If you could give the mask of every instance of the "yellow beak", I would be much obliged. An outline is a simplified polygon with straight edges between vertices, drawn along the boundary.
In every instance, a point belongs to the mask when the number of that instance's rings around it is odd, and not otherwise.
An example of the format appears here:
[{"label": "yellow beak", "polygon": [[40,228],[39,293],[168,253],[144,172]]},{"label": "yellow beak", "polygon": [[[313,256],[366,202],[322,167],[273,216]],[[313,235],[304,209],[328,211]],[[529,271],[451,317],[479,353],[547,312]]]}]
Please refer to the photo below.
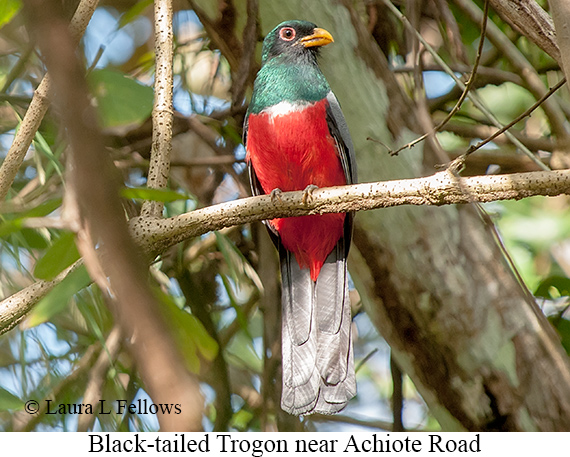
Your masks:
[{"label": "yellow beak", "polygon": [[320,28],[315,28],[312,34],[308,36],[304,37],[299,40],[302,45],[307,48],[309,47],[324,46],[334,41],[333,37],[329,32],[324,29]]}]

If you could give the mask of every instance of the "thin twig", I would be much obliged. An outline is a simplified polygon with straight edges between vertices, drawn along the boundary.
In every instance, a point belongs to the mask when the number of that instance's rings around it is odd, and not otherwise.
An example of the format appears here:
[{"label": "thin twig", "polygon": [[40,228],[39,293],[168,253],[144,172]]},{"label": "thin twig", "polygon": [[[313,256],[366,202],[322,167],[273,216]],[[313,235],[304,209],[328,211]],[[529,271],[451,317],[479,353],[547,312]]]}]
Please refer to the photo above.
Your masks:
[{"label": "thin twig", "polygon": [[445,0],[434,0],[437,10],[436,10],[441,16],[441,21],[445,24],[447,39],[448,37],[448,46],[455,60],[459,59],[461,61],[465,63],[468,62],[465,46],[463,43],[461,33],[456,19],[450,9],[449,3]]},{"label": "thin twig", "polygon": [[14,81],[19,77],[21,73],[24,69],[28,61],[34,50],[34,46],[31,44],[27,44],[23,50],[18,60],[15,65],[11,68],[9,72],[5,77],[0,93],[5,94],[8,90]]},{"label": "thin twig", "polygon": [[[506,59],[521,76],[525,84],[524,85],[537,99],[542,97],[546,91],[544,83],[533,66],[524,55],[517,47],[503,32],[494,22],[490,21],[488,26],[487,37],[490,42],[496,47],[502,57]],[[551,128],[558,136],[563,137],[569,136],[565,125],[567,121],[562,111],[558,105],[551,100],[545,103],[543,107],[545,113],[550,121]],[[454,2],[463,12],[467,16],[474,22],[480,22],[482,13],[480,8],[471,0],[454,0]]]},{"label": "thin twig", "polygon": [[[415,33],[420,41],[430,53],[436,61],[461,89],[465,90],[465,85],[454,73],[433,48],[413,27],[405,16],[388,0],[382,0],[385,5],[395,14],[405,27]],[[467,95],[473,103],[498,129],[503,127],[495,115],[490,112],[476,94],[474,91]],[[523,144],[513,136],[510,132],[506,131],[505,134],[510,141],[533,160],[542,170],[550,170],[550,168],[544,164]]]},{"label": "thin twig", "polygon": [[[4,200],[10,189],[18,171],[46,112],[49,106],[49,98],[52,91],[50,75],[46,74],[35,91],[32,100],[26,113],[16,133],[12,144],[0,168],[0,201]],[[98,3],[98,0],[82,0],[79,4],[69,26],[70,32],[74,41],[78,42],[80,38],[83,34]]]},{"label": "thin twig", "polygon": [[[416,35],[412,35],[411,39],[413,43],[413,53],[414,70],[413,74],[414,86],[414,94],[413,98],[416,104],[416,117],[421,130],[425,132],[429,132],[426,137],[429,144],[429,149],[431,149],[439,161],[447,162],[449,157],[442,147],[434,131],[434,125],[426,99],[423,81],[423,71],[422,67],[423,61],[419,41]],[[421,2],[415,0],[407,2],[408,12],[414,25],[414,29],[418,30],[419,28],[421,9]]]},{"label": "thin twig", "polygon": [[[522,78],[515,73],[496,68],[482,66],[480,62],[477,71],[478,76],[475,82],[477,87],[488,84],[495,84],[497,85],[506,82],[511,82],[518,85],[522,85]],[[464,74],[472,72],[472,66],[459,63],[454,63],[449,65],[450,69],[455,73],[462,73]],[[393,73],[410,73],[414,71],[413,66],[408,64],[400,65],[393,68]],[[424,64],[423,71],[435,71],[440,72],[444,71],[440,65],[428,62]],[[430,99],[430,103],[439,98]]]},{"label": "thin twig", "polygon": [[[242,328],[239,319],[234,319],[223,331],[219,332],[219,343],[221,347],[226,347],[235,334]],[[247,302],[241,305],[241,311],[245,319],[248,319],[250,315],[255,308],[259,301],[260,296],[259,292],[256,288],[247,301]]]},{"label": "thin twig", "polygon": [[390,366],[393,388],[392,398],[393,420],[394,424],[393,427],[393,431],[398,432],[404,432],[403,417],[403,408],[404,404],[403,387],[403,374],[392,353],[390,356]]},{"label": "thin twig", "polygon": [[502,128],[498,130],[484,140],[481,141],[474,145],[470,146],[468,150],[462,155],[456,158],[453,162],[464,162],[468,156],[493,140],[497,137],[504,133],[523,119],[531,114],[535,110],[542,105],[545,100],[553,94],[566,83],[566,78],[563,78],[553,87],[528,109]]},{"label": "thin twig", "polygon": [[214,431],[227,431],[233,414],[231,400],[231,384],[228,365],[224,353],[224,346],[220,345],[219,333],[217,327],[214,323],[209,308],[208,303],[204,303],[203,296],[196,292],[193,279],[197,276],[192,274],[188,269],[183,268],[177,272],[176,277],[186,301],[186,306],[189,306],[193,314],[202,324],[210,336],[218,345],[218,351],[214,359],[210,362],[209,366],[207,379],[216,393],[215,403],[216,407],[216,415],[214,425]]},{"label": "thin twig", "polygon": [[369,353],[359,362],[355,368],[355,372],[358,373],[360,369],[364,366],[371,357],[378,352],[378,348],[375,348]]},{"label": "thin twig", "polygon": [[314,414],[309,417],[309,420],[315,422],[331,422],[348,424],[371,428],[384,430],[391,431],[393,430],[393,424],[387,421],[375,420],[362,419],[354,417],[341,414],[331,415],[326,415]]},{"label": "thin twig", "polygon": [[[102,397],[102,394],[107,372],[114,362],[121,347],[121,333],[120,328],[116,325],[111,331],[105,341],[105,344],[90,372],[89,377],[82,400],[82,404],[87,405],[92,405],[93,410],[97,410],[96,405]],[[78,420],[77,431],[88,431],[93,425],[97,414],[84,414],[79,416]]]},{"label": "thin twig", "polygon": [[[465,122],[452,120],[444,126],[442,130],[451,132],[463,137],[471,139],[481,139],[491,135],[499,129],[492,126],[477,124],[473,124]],[[548,137],[532,137],[525,135],[516,130],[511,132],[532,151],[537,151],[541,150],[551,152],[555,150],[566,150],[567,144],[561,141],[556,141],[552,138]],[[511,143],[505,138],[497,137],[494,141],[498,144],[502,144]],[[496,152],[501,155],[501,149]],[[521,156],[526,160],[527,156]]]},{"label": "thin twig", "polygon": [[485,37],[489,4],[489,0],[485,0],[483,18],[481,28],[480,38],[475,61],[468,80],[467,81],[460,97],[453,108],[442,121],[435,126],[430,132],[426,133],[414,140],[394,151],[390,151],[390,155],[394,156],[403,150],[411,148],[428,137],[440,131],[445,124],[458,112],[474,83],[482,54]]},{"label": "thin twig", "polygon": [[36,414],[26,416],[26,420],[21,421],[14,427],[16,431],[32,431],[35,427],[45,416],[49,403],[45,400],[50,399],[57,403],[61,395],[67,391],[72,386],[87,372],[92,365],[98,353],[100,354],[100,345],[96,343],[87,348],[81,358],[76,364],[72,372],[65,377],[55,386],[51,390],[46,398],[39,402],[39,408]]}]

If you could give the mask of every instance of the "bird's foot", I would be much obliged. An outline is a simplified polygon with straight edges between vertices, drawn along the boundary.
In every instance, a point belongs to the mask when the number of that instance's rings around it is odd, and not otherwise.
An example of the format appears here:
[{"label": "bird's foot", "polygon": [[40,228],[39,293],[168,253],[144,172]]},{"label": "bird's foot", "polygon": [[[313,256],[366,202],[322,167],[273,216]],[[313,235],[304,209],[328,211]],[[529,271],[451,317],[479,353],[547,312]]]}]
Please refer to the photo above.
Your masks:
[{"label": "bird's foot", "polygon": [[278,200],[280,202],[282,202],[281,194],[283,193],[279,188],[275,188],[270,192],[270,196],[272,203],[274,203]]},{"label": "bird's foot", "polygon": [[303,191],[303,195],[302,200],[303,204],[311,203],[313,200],[313,192],[318,189],[318,186],[311,184],[310,183]]}]

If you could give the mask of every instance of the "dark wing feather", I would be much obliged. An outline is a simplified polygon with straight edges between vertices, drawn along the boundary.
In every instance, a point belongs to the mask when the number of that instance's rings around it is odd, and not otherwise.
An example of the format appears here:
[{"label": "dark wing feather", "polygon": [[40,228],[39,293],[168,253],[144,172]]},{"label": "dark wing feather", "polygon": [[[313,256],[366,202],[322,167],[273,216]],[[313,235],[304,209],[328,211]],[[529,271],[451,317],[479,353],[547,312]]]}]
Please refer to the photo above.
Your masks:
[{"label": "dark wing feather", "polygon": [[357,182],[357,178],[354,148],[344,116],[341,110],[340,105],[332,91],[327,96],[328,105],[326,113],[330,133],[335,140],[347,182],[347,184],[352,184]]},{"label": "dark wing feather", "polygon": [[[335,141],[339,156],[346,179],[347,184],[353,184],[357,182],[357,175],[354,148],[348,128],[347,124],[337,99],[332,90],[327,97],[328,104],[326,112],[328,125],[331,135]],[[347,257],[350,248],[354,213],[347,213],[344,228],[344,239],[345,254]]]}]

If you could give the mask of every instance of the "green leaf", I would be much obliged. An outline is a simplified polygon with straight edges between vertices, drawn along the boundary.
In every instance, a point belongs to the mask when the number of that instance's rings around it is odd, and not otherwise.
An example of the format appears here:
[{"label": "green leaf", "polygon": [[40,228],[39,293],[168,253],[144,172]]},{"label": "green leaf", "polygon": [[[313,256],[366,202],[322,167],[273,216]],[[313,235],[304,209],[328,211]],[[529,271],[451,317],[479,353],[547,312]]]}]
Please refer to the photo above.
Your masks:
[{"label": "green leaf", "polygon": [[15,220],[11,220],[4,222],[0,225],[0,238],[4,238],[11,234],[12,234],[22,229],[23,225],[23,219],[17,219]]},{"label": "green leaf", "polygon": [[214,232],[216,237],[216,241],[218,248],[222,254],[224,258],[225,262],[228,267],[231,279],[237,284],[239,284],[239,275],[241,268],[242,260],[235,246],[226,236],[219,232]]},{"label": "green leaf", "polygon": [[177,346],[186,363],[189,370],[197,374],[200,369],[200,362],[199,353],[205,360],[212,360],[216,357],[218,350],[218,346],[215,340],[211,337],[198,319],[193,315],[178,307],[171,297],[165,294],[161,291],[157,290],[158,297],[162,303],[161,312],[164,319],[175,340]]},{"label": "green leaf", "polygon": [[137,199],[167,202],[171,202],[179,200],[187,200],[189,197],[183,194],[171,190],[165,189],[134,188],[126,187],[120,191],[122,197],[130,199]]},{"label": "green leaf", "polygon": [[552,276],[544,279],[539,285],[534,294],[535,296],[550,299],[557,298],[559,297],[553,297],[551,291],[551,287],[557,290],[560,296],[570,296],[570,278],[559,276]]},{"label": "green leaf", "polygon": [[38,279],[51,280],[66,268],[80,258],[77,248],[75,244],[74,233],[68,232],[62,235],[51,245],[42,258],[40,258],[35,267],[34,274]]},{"label": "green leaf", "polygon": [[257,273],[247,260],[231,240],[223,234],[219,232],[213,232],[215,233],[217,245],[224,258],[229,270],[230,276],[237,286],[239,287],[241,281],[247,278],[252,281],[255,286],[260,290],[263,290],[263,285]]},{"label": "green leaf", "polygon": [[234,309],[236,313],[236,318],[239,324],[241,329],[245,331],[247,335],[251,337],[249,333],[248,326],[248,322],[247,317],[241,308],[236,301],[233,293],[232,288],[226,275],[220,274],[221,279],[230,301],[230,304]]},{"label": "green leaf", "polygon": [[231,340],[226,348],[227,358],[228,362],[235,366],[242,368],[253,370],[254,372],[259,374],[262,373],[263,365],[263,361],[256,352],[251,338],[243,332],[238,332]]},{"label": "green leaf", "polygon": [[92,71],[88,77],[92,92],[96,100],[100,119],[104,127],[116,127],[136,123],[140,123],[150,115],[153,104],[153,91],[151,87],[145,86],[121,73],[106,69]]},{"label": "green leaf", "polygon": [[23,228],[20,232],[27,246],[31,249],[45,249],[49,247],[48,242],[45,237],[40,234],[37,230],[27,228]]},{"label": "green leaf", "polygon": [[[49,200],[27,211],[16,218],[11,220],[9,219],[1,223],[0,224],[0,238],[4,238],[13,233],[20,231],[26,236],[24,232],[32,230],[30,229],[23,228],[25,219],[32,217],[44,217],[51,213],[61,206],[61,198],[57,198],[52,200]],[[36,239],[36,241],[42,245],[45,249],[45,239],[43,243]],[[33,248],[41,249],[38,245],[34,245]],[[30,243],[32,246],[34,243]]]},{"label": "green leaf", "polygon": [[91,279],[88,274],[86,268],[82,265],[70,274],[41,300],[39,302],[29,315],[26,321],[27,327],[33,327],[49,320],[54,316],[66,308],[71,298],[78,292],[89,285],[91,283]]},{"label": "green leaf", "polygon": [[122,15],[119,21],[119,28],[123,27],[142,14],[146,8],[153,4],[153,0],[141,0],[132,7]]},{"label": "green leaf", "polygon": [[60,207],[62,203],[62,198],[56,198],[47,201],[29,210],[22,215],[22,217],[28,217],[26,218],[37,217],[44,217],[48,215]]},{"label": "green leaf", "polygon": [[24,406],[24,402],[19,398],[10,392],[1,387],[0,388],[0,411],[17,410],[21,410]]},{"label": "green leaf", "polygon": [[57,152],[52,151],[52,148],[44,136],[38,131],[35,136],[33,142],[35,150],[47,158],[48,161],[45,167],[39,157],[35,155],[36,167],[40,181],[44,184],[54,171],[63,179],[63,164],[58,160],[63,150],[62,146]]},{"label": "green leaf", "polygon": [[0,3],[0,28],[11,21],[14,16],[18,13],[22,6],[21,0],[2,0]]},{"label": "green leaf", "polygon": [[241,431],[246,431],[249,424],[254,417],[254,416],[251,412],[246,410],[247,409],[242,409],[233,415],[230,423],[230,427],[235,428]]},{"label": "green leaf", "polygon": [[568,355],[570,355],[570,321],[566,319],[558,317],[550,318],[549,319],[552,324],[556,329],[561,338],[561,343]]}]

